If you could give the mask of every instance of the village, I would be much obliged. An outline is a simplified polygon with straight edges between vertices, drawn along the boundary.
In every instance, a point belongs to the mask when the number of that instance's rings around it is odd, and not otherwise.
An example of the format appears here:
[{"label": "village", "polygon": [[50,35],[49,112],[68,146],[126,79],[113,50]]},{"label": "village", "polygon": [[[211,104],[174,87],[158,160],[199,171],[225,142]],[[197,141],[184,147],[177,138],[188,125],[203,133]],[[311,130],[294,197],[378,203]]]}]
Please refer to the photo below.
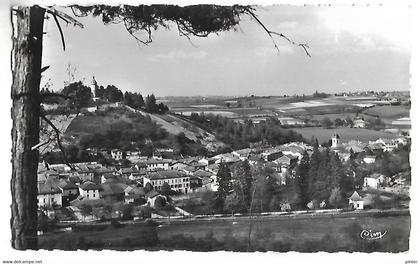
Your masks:
[{"label": "village", "polygon": [[[247,161],[250,166],[262,166],[271,170],[275,183],[281,186],[291,185],[296,175],[297,168],[304,154],[313,152],[313,146],[300,142],[293,142],[273,147],[251,147],[209,157],[198,156],[175,159],[170,158],[174,149],[155,149],[152,156],[143,156],[140,151],[124,151],[117,149],[103,152],[119,166],[105,166],[97,162],[85,162],[69,164],[56,164],[40,163],[38,167],[38,200],[39,214],[48,219],[43,223],[58,222],[68,223],[125,220],[135,220],[175,218],[190,218],[193,214],[181,208],[186,201],[196,199],[200,193],[216,192],[219,186],[218,173],[221,163],[231,167],[241,162]],[[409,181],[406,173],[389,176],[376,172],[363,177],[363,185],[347,197],[346,205],[341,209],[362,210],[373,208],[373,194],[379,193],[388,197],[395,195],[408,197]],[[378,155],[385,152],[390,153],[397,149],[409,145],[411,140],[407,137],[400,137],[392,140],[383,138],[365,143],[354,140],[342,142],[339,135],[333,134],[329,150],[335,152],[344,163],[353,157],[359,167],[368,166],[375,163]],[[290,212],[294,210],[293,205],[287,201],[281,201],[280,210]],[[327,209],[326,200],[316,207],[311,202],[307,206],[306,210]],[[387,204],[387,197],[381,202]],[[42,229],[47,230],[48,223]],[[408,202],[403,206],[408,209]],[[320,151],[326,147],[319,146]],[[211,215],[210,210],[206,215]]]}]

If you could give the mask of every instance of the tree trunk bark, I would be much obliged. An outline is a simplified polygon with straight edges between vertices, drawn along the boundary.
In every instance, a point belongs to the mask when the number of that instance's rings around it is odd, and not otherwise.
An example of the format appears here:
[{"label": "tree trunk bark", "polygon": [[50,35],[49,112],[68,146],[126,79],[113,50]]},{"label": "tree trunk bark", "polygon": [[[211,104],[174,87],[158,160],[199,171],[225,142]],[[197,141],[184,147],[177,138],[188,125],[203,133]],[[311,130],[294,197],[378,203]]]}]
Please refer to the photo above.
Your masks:
[{"label": "tree trunk bark", "polygon": [[36,6],[31,7],[18,7],[14,13],[13,38],[12,64],[13,80],[11,91],[11,96],[13,101],[12,116],[13,121],[12,136],[12,168],[11,191],[12,195],[11,216],[12,247],[19,250],[32,249],[37,249],[37,171],[39,154],[37,150],[31,150],[39,141],[39,124],[40,104],[39,89],[41,74],[41,66],[42,46],[43,28],[45,9]]}]

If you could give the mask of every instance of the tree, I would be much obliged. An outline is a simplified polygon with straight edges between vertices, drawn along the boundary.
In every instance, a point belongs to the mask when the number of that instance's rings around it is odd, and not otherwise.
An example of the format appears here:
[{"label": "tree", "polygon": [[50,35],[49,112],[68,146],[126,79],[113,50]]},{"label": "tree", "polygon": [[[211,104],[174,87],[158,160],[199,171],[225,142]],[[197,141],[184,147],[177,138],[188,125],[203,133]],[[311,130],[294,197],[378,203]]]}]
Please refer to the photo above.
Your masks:
[{"label": "tree", "polygon": [[301,161],[296,170],[296,177],[295,175],[294,183],[295,191],[297,195],[297,200],[296,202],[301,208],[305,208],[307,203],[309,202],[311,197],[310,196],[308,188],[309,186],[309,181],[310,161],[309,156],[307,152],[305,152],[301,160]]},{"label": "tree", "polygon": [[79,82],[75,82],[71,83],[65,87],[64,88],[62,92],[62,94],[66,95],[67,96],[72,97],[72,99],[67,100],[69,104],[70,107],[78,109],[88,106],[92,98],[91,89],[83,84],[80,80]]},{"label": "tree", "polygon": [[33,5],[33,7],[17,7],[17,19],[14,24],[13,53],[13,82],[11,90],[13,103],[12,112],[13,125],[12,130],[12,176],[11,183],[12,203],[11,230],[12,234],[11,241],[12,247],[16,249],[37,249],[37,243],[36,231],[37,227],[37,171],[39,152],[31,148],[39,143],[39,130],[40,100],[39,87],[41,75],[42,38],[45,9]]},{"label": "tree", "polygon": [[92,206],[88,204],[84,203],[82,203],[79,208],[80,209],[80,213],[81,213],[84,219],[85,219],[86,216],[92,213]]},{"label": "tree", "polygon": [[324,117],[321,121],[321,125],[326,128],[331,128],[333,124],[333,123],[330,118],[326,117]]},{"label": "tree", "polygon": [[145,193],[147,193],[153,190],[154,189],[151,183],[149,182],[147,182],[144,188]]},{"label": "tree", "polygon": [[172,191],[172,189],[171,189],[169,184],[166,182],[164,182],[162,186],[161,193],[164,195],[169,195]]},{"label": "tree", "polygon": [[339,118],[336,118],[334,121],[334,126],[340,127],[338,126],[343,126],[344,124],[343,120]]},{"label": "tree", "polygon": [[152,95],[147,95],[145,103],[145,110],[148,112],[153,113],[158,112],[158,107],[156,103],[156,99],[154,95],[155,94],[150,94]]},{"label": "tree", "polygon": [[252,194],[251,193],[252,179],[251,168],[248,161],[246,160],[241,162],[236,170],[235,169],[234,176],[235,182],[233,186],[234,191],[241,200],[245,207],[245,208],[249,208],[251,202],[251,198]]},{"label": "tree", "polygon": [[220,166],[218,172],[216,176],[217,177],[218,189],[216,193],[216,197],[215,206],[216,211],[223,211],[225,200],[226,198],[230,193],[232,189],[231,177],[231,173],[229,168],[227,164],[221,161]]},{"label": "tree", "polygon": [[155,207],[158,208],[162,209],[167,203],[166,199],[164,197],[160,196],[158,196],[155,201]]},{"label": "tree", "polygon": [[334,208],[338,208],[342,207],[344,200],[342,193],[339,187],[336,187],[332,189],[330,196],[328,200],[328,203]]},{"label": "tree", "polygon": [[103,94],[104,99],[114,103],[117,102],[121,102],[123,99],[123,93],[118,88],[113,85],[109,85],[105,88],[104,92],[104,96]]},{"label": "tree", "polygon": [[226,198],[224,202],[224,211],[233,214],[236,212],[240,212],[243,211],[244,207],[244,205],[242,202],[241,198],[235,193],[230,193]]},{"label": "tree", "polygon": [[[37,148],[31,149],[39,143],[39,123],[41,98],[39,85],[42,72],[50,66],[41,67],[42,52],[43,26],[46,13],[54,18],[60,33],[63,46],[65,50],[64,36],[58,20],[84,28],[82,24],[72,17],[51,7],[39,6],[13,8],[13,14],[16,19],[12,19],[14,28],[12,58],[13,62],[13,81],[11,94],[13,102],[12,115],[13,120],[12,137],[12,158],[13,162],[11,183],[12,203],[11,209],[12,213],[11,224],[12,235],[11,244],[16,249],[33,249],[37,248],[36,229],[36,212],[37,208],[36,199],[37,191],[36,180],[37,176],[38,152]],[[152,31],[160,27],[168,28],[171,23],[175,23],[180,34],[188,38],[192,35],[201,37],[205,37],[212,33],[230,30],[238,25],[241,16],[247,15],[253,18],[264,30],[272,40],[274,46],[278,51],[278,47],[272,36],[278,36],[286,40],[292,45],[302,48],[309,57],[308,45],[294,42],[284,35],[270,30],[262,23],[254,13],[255,8],[248,6],[228,6],[200,5],[183,7],[166,5],[141,6],[118,6],[114,7],[99,5],[85,7],[73,5],[71,8],[75,16],[85,16],[91,14],[95,16],[102,16],[102,21],[106,24],[123,23],[128,33],[139,42],[146,44],[152,42]],[[139,31],[147,32],[146,39],[140,39],[133,34]]]}]

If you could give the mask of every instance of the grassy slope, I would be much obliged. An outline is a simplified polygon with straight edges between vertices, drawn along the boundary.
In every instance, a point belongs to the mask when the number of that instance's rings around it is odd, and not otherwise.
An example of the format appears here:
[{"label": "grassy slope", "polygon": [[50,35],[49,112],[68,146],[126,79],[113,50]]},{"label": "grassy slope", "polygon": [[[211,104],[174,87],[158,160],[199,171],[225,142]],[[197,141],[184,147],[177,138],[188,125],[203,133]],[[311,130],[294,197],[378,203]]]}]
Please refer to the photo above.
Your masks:
[{"label": "grassy slope", "polygon": [[[184,133],[186,137],[196,142],[199,142],[207,148],[211,150],[213,145],[223,145],[223,143],[217,141],[214,136],[195,126],[195,125],[171,115],[167,115],[149,114],[142,111],[138,111],[136,112],[144,116],[148,115],[155,122],[169,133],[175,135],[180,133]],[[121,121],[131,122],[129,118],[125,115],[117,115],[114,113],[103,116],[98,115],[86,116],[79,116],[74,119],[68,127],[66,131],[66,135],[100,133],[105,131],[114,123]]]}]

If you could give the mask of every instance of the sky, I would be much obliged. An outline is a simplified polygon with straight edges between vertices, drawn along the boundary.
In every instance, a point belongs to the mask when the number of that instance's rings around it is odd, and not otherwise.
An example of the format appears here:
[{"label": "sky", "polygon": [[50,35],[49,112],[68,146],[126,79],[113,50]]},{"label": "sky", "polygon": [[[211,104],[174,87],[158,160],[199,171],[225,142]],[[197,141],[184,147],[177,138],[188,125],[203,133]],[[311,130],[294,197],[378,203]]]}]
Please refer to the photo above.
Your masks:
[{"label": "sky", "polygon": [[[146,94],[153,93],[158,96],[197,96],[221,95],[225,96],[310,94],[316,91],[331,93],[342,91],[358,91],[362,90],[389,91],[409,89],[410,38],[410,7],[396,4],[361,6],[342,5],[327,6],[302,6],[282,5],[258,7],[256,12],[259,18],[270,30],[282,33],[299,43],[308,43],[311,57],[307,57],[303,49],[292,45],[280,37],[273,37],[279,48],[278,53],[270,38],[256,21],[244,16],[236,30],[211,35],[207,38],[191,37],[191,43],[187,38],[180,36],[175,26],[169,30],[161,29],[153,32],[153,42],[148,46],[138,44],[128,33],[122,24],[104,25],[99,17],[79,18],[84,28],[62,25],[67,49],[63,52],[59,32],[52,18],[45,22],[43,65],[52,65],[43,76],[42,84],[49,83],[54,90],[62,89],[65,81],[69,81],[68,64],[75,70],[75,80],[82,80],[87,86],[94,75],[99,85],[113,84],[122,90]],[[69,9],[62,10],[71,13]]]}]

